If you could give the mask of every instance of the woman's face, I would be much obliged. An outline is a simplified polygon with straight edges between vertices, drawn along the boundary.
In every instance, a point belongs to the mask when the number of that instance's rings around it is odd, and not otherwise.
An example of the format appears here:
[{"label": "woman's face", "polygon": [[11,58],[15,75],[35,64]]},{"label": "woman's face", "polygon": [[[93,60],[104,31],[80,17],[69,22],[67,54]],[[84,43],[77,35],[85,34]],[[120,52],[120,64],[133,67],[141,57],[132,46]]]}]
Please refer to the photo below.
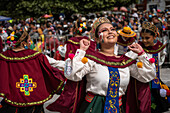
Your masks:
[{"label": "woman's face", "polygon": [[99,42],[102,43],[115,44],[117,41],[117,34],[116,30],[112,25],[108,23],[106,23],[102,24],[99,28],[98,33],[99,38]]},{"label": "woman's face", "polygon": [[147,47],[152,46],[154,46],[154,40],[157,38],[155,37],[149,33],[142,33],[141,35],[143,44]]}]

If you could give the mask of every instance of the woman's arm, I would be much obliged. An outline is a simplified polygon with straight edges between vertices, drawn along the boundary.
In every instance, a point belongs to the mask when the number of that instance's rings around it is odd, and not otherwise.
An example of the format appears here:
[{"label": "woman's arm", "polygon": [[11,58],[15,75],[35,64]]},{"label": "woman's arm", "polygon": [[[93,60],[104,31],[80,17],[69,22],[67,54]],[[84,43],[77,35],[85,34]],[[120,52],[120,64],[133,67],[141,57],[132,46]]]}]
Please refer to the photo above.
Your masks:
[{"label": "woman's arm", "polygon": [[[155,68],[155,64],[150,62],[148,56],[146,54],[146,53],[138,57],[136,64],[134,64],[130,66],[129,65],[130,71],[130,75],[140,81],[145,83],[149,82],[155,78],[156,74]],[[140,61],[142,66],[140,67],[137,66],[138,61],[139,63]]]},{"label": "woman's arm", "polygon": [[[135,62],[137,63],[130,66],[129,67],[130,71],[130,75],[137,79],[138,80],[145,83],[150,81],[154,79],[156,74],[155,68],[155,64],[150,62],[149,59],[150,59],[144,51],[142,47],[138,44],[137,43],[130,45],[129,49],[133,51],[131,54],[133,54],[134,51],[134,55],[130,55],[133,56],[132,59],[136,59],[137,62]],[[139,63],[140,61],[140,65],[139,67]]]},{"label": "woman's arm", "polygon": [[81,81],[84,76],[93,70],[94,62],[88,59],[88,62],[84,64],[82,61],[83,57],[84,57],[86,52],[80,49],[79,48],[76,52],[76,53],[73,59],[71,60],[70,58],[66,60],[66,64],[64,72],[66,78],[70,80],[77,81]]},{"label": "woman's arm", "polygon": [[47,54],[46,56],[51,66],[59,69],[60,70],[64,70],[65,65],[65,61],[59,60],[54,60],[56,59],[49,57]]},{"label": "woman's arm", "polygon": [[88,59],[88,62],[84,64],[82,61],[82,60],[86,53],[85,51],[87,50],[90,45],[90,41],[86,40],[87,39],[82,39],[80,42],[80,49],[77,50],[75,55],[72,60],[68,59],[66,61],[65,74],[66,78],[67,78],[74,81],[78,81],[82,80],[83,77],[87,74],[93,70],[93,67],[95,63],[92,61]]}]

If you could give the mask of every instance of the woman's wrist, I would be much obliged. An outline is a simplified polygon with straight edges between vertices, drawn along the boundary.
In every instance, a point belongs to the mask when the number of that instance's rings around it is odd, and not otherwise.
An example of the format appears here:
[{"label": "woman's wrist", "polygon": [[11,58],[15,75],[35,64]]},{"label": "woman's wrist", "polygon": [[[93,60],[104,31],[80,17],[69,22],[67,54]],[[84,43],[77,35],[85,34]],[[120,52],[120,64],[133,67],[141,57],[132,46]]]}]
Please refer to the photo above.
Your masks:
[{"label": "woman's wrist", "polygon": [[138,56],[143,55],[145,53],[143,49],[142,51],[138,53]]},{"label": "woman's wrist", "polygon": [[80,47],[80,50],[86,51],[86,48]]}]

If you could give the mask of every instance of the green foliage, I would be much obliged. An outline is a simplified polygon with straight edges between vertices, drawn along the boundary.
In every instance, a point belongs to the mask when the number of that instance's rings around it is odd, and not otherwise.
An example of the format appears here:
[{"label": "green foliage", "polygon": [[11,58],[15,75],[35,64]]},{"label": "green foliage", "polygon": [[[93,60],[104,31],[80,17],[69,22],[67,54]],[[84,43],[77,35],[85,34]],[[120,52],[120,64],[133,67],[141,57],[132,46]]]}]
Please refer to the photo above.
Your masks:
[{"label": "green foliage", "polygon": [[[105,10],[112,10],[115,6],[117,7],[126,6],[130,5],[132,0],[103,0],[104,1],[98,0],[68,0],[70,1],[66,0],[4,0],[6,1],[2,1],[0,5],[0,14],[5,16],[9,16],[13,18],[22,18],[24,19],[30,17],[39,17],[43,15],[44,14],[48,14],[53,13],[51,14],[56,15],[60,13],[65,13],[66,15],[70,15],[74,13],[83,13],[83,14],[91,12],[97,12]],[[133,0],[134,1],[136,0]]]}]

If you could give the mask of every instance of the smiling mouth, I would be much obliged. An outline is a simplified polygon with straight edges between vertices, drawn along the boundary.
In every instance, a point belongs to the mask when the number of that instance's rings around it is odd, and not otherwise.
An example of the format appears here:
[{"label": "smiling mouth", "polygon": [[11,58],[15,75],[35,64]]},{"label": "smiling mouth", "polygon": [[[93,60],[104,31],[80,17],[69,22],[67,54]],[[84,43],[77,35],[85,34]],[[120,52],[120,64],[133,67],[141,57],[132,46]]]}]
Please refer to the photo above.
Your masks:
[{"label": "smiling mouth", "polygon": [[111,35],[113,36],[108,36],[107,39],[111,39],[115,38],[115,35]]}]

